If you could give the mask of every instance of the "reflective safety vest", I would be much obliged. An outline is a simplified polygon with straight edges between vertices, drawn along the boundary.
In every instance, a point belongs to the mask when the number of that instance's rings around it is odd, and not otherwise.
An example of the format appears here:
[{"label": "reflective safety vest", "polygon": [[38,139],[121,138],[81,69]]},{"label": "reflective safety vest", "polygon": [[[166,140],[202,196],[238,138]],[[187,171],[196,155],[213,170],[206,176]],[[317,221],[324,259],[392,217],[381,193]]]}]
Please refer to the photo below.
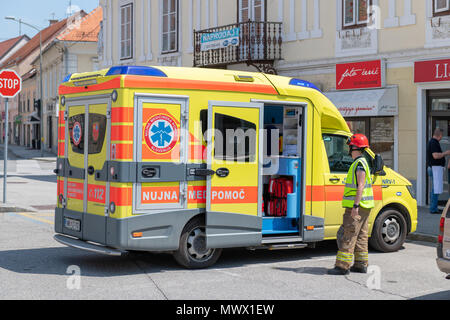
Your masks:
[{"label": "reflective safety vest", "polygon": [[363,189],[362,197],[360,202],[360,206],[367,209],[373,208],[375,206],[370,171],[367,161],[364,157],[359,157],[354,161],[349,170],[347,175],[342,206],[346,208],[353,208],[357,191],[357,184],[356,169],[359,163],[362,164],[366,174],[364,190]]}]

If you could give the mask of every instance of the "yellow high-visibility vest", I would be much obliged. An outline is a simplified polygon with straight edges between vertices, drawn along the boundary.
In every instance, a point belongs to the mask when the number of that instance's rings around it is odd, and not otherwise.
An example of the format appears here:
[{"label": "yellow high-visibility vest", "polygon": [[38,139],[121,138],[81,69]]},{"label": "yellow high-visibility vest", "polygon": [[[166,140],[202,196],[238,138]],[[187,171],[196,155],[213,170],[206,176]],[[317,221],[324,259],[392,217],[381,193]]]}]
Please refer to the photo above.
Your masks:
[{"label": "yellow high-visibility vest", "polygon": [[359,163],[362,164],[366,174],[364,190],[363,189],[362,197],[360,202],[360,206],[367,209],[373,208],[375,206],[371,179],[370,170],[367,161],[364,157],[359,157],[354,161],[349,170],[347,175],[342,206],[346,208],[353,208],[357,191],[357,184],[356,169]]}]

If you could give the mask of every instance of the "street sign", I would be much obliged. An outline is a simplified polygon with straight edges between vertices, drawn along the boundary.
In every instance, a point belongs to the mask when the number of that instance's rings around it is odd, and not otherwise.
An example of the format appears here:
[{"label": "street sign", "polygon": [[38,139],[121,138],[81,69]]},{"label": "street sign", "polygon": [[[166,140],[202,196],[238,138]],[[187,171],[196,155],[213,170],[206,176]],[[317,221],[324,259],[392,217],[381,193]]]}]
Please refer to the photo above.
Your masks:
[{"label": "street sign", "polygon": [[0,73],[0,96],[5,97],[5,117],[4,128],[5,132],[4,151],[4,158],[3,191],[3,203],[6,203],[7,175],[8,143],[9,135],[8,102],[9,98],[13,98],[19,94],[22,88],[22,79],[15,71],[11,70],[2,70]]},{"label": "street sign", "polygon": [[2,70],[0,73],[0,95],[5,98],[14,98],[21,91],[22,87],[22,81],[21,77],[14,71],[12,70]]}]

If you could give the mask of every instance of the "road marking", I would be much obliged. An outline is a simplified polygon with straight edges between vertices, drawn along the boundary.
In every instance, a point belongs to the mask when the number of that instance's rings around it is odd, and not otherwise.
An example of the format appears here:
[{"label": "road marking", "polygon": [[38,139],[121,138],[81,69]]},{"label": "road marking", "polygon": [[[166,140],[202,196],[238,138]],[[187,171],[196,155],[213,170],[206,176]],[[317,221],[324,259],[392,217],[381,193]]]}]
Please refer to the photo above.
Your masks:
[{"label": "road marking", "polygon": [[36,216],[38,214],[34,214],[22,212],[13,212],[11,213],[17,215],[21,216],[37,221],[45,223],[50,225],[54,225],[54,223],[53,221],[45,220],[47,219],[42,219]]}]

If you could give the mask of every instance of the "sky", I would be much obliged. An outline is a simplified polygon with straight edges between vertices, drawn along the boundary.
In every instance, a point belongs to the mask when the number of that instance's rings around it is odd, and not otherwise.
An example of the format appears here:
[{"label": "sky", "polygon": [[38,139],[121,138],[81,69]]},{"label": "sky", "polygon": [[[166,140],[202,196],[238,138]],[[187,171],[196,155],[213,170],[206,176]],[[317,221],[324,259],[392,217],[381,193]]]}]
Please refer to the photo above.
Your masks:
[{"label": "sky", "polygon": [[[98,0],[12,0],[0,0],[0,42],[12,38],[19,36],[19,23],[5,19],[6,16],[15,16],[15,17],[42,29],[49,25],[49,20],[54,18],[60,20],[66,18],[66,14],[70,1],[74,9],[78,7],[88,13],[90,12],[98,6]],[[22,25],[22,34],[26,34],[31,38],[38,32],[27,26]]]}]

